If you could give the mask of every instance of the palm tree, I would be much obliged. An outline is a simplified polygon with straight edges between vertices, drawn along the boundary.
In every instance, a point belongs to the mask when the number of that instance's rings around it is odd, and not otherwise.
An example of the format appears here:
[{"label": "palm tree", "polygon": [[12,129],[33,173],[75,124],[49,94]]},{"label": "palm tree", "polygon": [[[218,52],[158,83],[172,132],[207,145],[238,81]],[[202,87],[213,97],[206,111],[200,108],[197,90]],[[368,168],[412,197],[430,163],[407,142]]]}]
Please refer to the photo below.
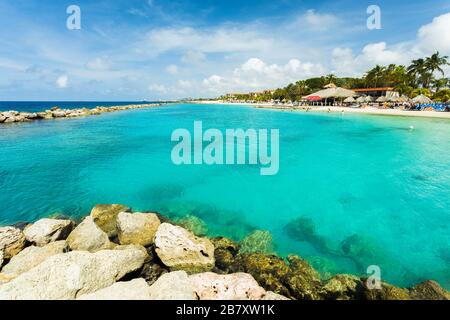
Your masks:
[{"label": "palm tree", "polygon": [[365,75],[366,81],[366,85],[374,87],[378,87],[383,81],[385,77],[386,69],[387,68],[382,66],[378,65],[366,73],[366,77]]},{"label": "palm tree", "polygon": [[440,56],[440,52],[437,52],[431,56],[426,58],[425,60],[425,64],[426,68],[430,73],[435,73],[433,72],[438,71],[444,76],[444,72],[441,66],[446,65],[450,65],[448,59],[450,58],[447,56]]},{"label": "palm tree", "polygon": [[334,83],[336,83],[337,79],[337,78],[334,74],[330,74],[326,76],[325,79],[327,84]]},{"label": "palm tree", "polygon": [[417,80],[418,79],[423,79],[423,77],[426,71],[427,67],[425,61],[425,59],[415,59],[417,60],[413,60],[407,70],[408,74],[412,76]]},{"label": "palm tree", "polygon": [[443,78],[439,79],[436,79],[432,81],[432,85],[434,89],[435,87],[436,92],[440,91],[442,88],[446,88],[450,86],[450,78]]}]

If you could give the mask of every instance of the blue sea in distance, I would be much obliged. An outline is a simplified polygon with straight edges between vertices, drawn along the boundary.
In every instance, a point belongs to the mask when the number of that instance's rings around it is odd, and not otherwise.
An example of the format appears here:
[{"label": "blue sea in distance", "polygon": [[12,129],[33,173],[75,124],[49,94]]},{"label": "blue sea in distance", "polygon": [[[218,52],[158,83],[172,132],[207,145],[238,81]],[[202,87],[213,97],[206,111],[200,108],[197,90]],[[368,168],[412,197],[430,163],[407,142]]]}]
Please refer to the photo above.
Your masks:
[{"label": "blue sea in distance", "polygon": [[91,101],[50,101],[45,102],[37,101],[0,101],[0,111],[7,111],[12,110],[22,112],[38,112],[53,108],[53,107],[57,106],[62,109],[88,108],[90,109],[94,108],[98,106],[116,106],[125,105],[147,103],[151,102],[135,102],[137,101],[132,102],[128,101],[115,102],[107,101],[109,102]]},{"label": "blue sea in distance", "polygon": [[[241,106],[175,104],[164,107],[125,111],[84,118],[41,121],[0,126],[0,224],[11,224],[21,221],[32,221],[58,212],[77,218],[87,214],[94,205],[100,203],[124,203],[136,210],[155,210],[174,218],[193,213],[207,223],[209,236],[224,235],[239,240],[254,230],[269,230],[273,236],[276,252],[283,256],[293,253],[304,257],[325,275],[341,273],[365,274],[369,265],[380,265],[383,280],[402,286],[408,286],[427,279],[434,279],[450,290],[450,121],[437,119],[288,112],[257,109]],[[171,132],[178,128],[193,128],[194,120],[202,120],[204,128],[265,128],[280,129],[280,170],[277,176],[261,176],[259,166],[244,165],[226,166],[175,166],[171,161]]]}]

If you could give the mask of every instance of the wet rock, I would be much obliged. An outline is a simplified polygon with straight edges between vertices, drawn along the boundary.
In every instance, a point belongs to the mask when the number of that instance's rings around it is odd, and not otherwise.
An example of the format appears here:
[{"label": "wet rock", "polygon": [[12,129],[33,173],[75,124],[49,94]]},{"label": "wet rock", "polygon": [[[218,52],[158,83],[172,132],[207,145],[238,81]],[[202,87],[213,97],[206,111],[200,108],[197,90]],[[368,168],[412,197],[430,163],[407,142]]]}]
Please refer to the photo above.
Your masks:
[{"label": "wet rock", "polygon": [[338,274],[339,270],[337,266],[334,261],[325,257],[317,256],[311,256],[306,258],[306,259],[313,268],[319,272],[321,279],[325,279],[323,280],[329,279],[334,275]]},{"label": "wet rock", "polygon": [[7,118],[1,114],[0,115],[0,123],[4,122]]},{"label": "wet rock", "polygon": [[192,275],[189,278],[196,294],[200,300],[261,300],[266,295],[266,291],[261,287],[251,275],[244,273],[238,273],[227,275],[220,275],[209,272],[208,273],[204,273]]},{"label": "wet rock", "polygon": [[321,289],[321,294],[325,300],[356,300],[361,298],[362,293],[363,289],[363,285],[361,281],[358,277],[350,275],[336,275],[327,281],[325,285]]},{"label": "wet rock", "polygon": [[286,283],[293,297],[299,300],[320,300],[321,296],[319,290],[321,285],[320,276],[317,271],[312,268],[306,260],[304,260],[297,256],[292,255],[288,257],[289,267],[289,271],[286,277]]},{"label": "wet rock", "polygon": [[192,284],[189,278],[187,273],[184,271],[177,271],[175,272],[167,273],[161,276],[150,288],[150,300],[198,300],[196,295]]},{"label": "wet rock", "polygon": [[66,112],[62,110],[57,110],[52,112],[52,116],[55,118],[61,118],[66,117]]},{"label": "wet rock", "polygon": [[284,229],[288,236],[294,240],[301,242],[306,242],[310,244],[319,250],[324,252],[328,252],[330,250],[327,243],[326,239],[317,233],[315,224],[314,224],[313,220],[307,217],[300,217],[294,220],[293,220],[286,225]]},{"label": "wet rock", "polygon": [[410,289],[410,294],[413,299],[420,300],[450,300],[450,293],[441,287],[437,282],[433,281],[426,281],[417,285]]},{"label": "wet rock", "polygon": [[215,258],[215,264],[217,268],[221,271],[228,273],[233,272],[237,272],[238,268],[236,264],[236,257],[239,251],[239,245],[233,241],[227,238],[221,237],[211,239],[211,240],[215,248],[214,254]]},{"label": "wet rock", "polygon": [[51,242],[61,240],[65,240],[72,230],[73,230],[74,224],[71,220],[42,219],[41,219],[35,223],[25,228],[24,232],[25,236],[28,241],[37,245],[38,246],[43,246]]},{"label": "wet rock", "polygon": [[254,277],[258,282],[262,286],[267,290],[290,297],[293,297],[285,284],[287,280],[286,278],[289,273],[289,268],[284,260],[274,255],[251,254],[249,255],[239,255],[238,263],[241,271],[248,273]]},{"label": "wet rock", "polygon": [[367,279],[362,279],[364,289],[362,299],[369,300],[411,300],[411,296],[409,294],[408,290],[396,287],[387,283],[381,283],[381,289],[371,289],[367,287]]},{"label": "wet rock", "polygon": [[106,249],[111,249],[114,245],[110,241],[106,233],[101,230],[94,222],[92,217],[88,216],[71,232],[67,239],[67,243],[71,250],[78,251],[84,251],[95,252]]},{"label": "wet rock", "polygon": [[197,237],[188,231],[178,226],[175,226],[164,222],[158,229],[155,238],[155,251],[162,262],[172,270],[184,270],[191,273],[211,270],[214,266],[214,247],[209,239]]},{"label": "wet rock", "polygon": [[186,216],[176,220],[176,223],[198,236],[204,236],[207,234],[208,230],[206,223],[201,219],[193,215],[188,215]]},{"label": "wet rock", "polygon": [[353,260],[362,269],[366,268],[369,265],[376,264],[381,266],[386,259],[386,254],[383,254],[382,250],[372,241],[358,234],[355,234],[344,239],[341,243],[341,248],[342,252]]},{"label": "wet rock", "polygon": [[150,300],[150,288],[144,279],[140,278],[141,279],[135,279],[128,282],[118,282],[109,287],[100,290],[89,294],[83,295],[77,298],[77,300],[104,300],[115,301],[126,300],[130,301],[143,300]]},{"label": "wet rock", "polygon": [[66,250],[67,246],[65,241],[56,241],[58,242],[53,242],[42,247],[31,246],[26,248],[12,258],[7,265],[4,266],[2,270],[2,275],[6,276],[11,279],[16,277],[23,273],[27,272],[44,261],[48,258],[57,254],[63,253]]},{"label": "wet rock", "polygon": [[26,243],[26,239],[25,236],[21,230],[13,227],[2,227],[0,230],[0,250],[3,251],[4,259],[10,259],[21,251],[24,247]]},{"label": "wet rock", "polygon": [[152,262],[150,262],[145,264],[139,274],[139,277],[145,279],[149,286],[153,284],[163,275],[170,272],[171,271],[167,268],[159,264]]},{"label": "wet rock", "polygon": [[123,278],[127,274],[141,268],[147,256],[144,251],[137,248],[131,248],[120,250],[106,250],[95,253],[91,253],[84,251],[77,251],[56,255],[49,258],[34,268],[9,282],[0,286],[0,300],[53,300],[74,299],[85,294],[88,294],[110,286],[117,281]]},{"label": "wet rock", "polygon": [[117,217],[120,212],[130,212],[130,208],[126,206],[118,204],[99,204],[94,207],[91,212],[90,215],[95,223],[110,237],[116,236],[117,234],[116,221]]},{"label": "wet rock", "polygon": [[153,244],[155,235],[157,230],[160,225],[160,221],[156,214],[150,213],[132,213],[120,212],[117,217],[117,227],[119,240],[121,244],[137,244],[141,245],[146,246]]},{"label": "wet rock", "polygon": [[246,253],[257,253],[270,254],[274,252],[273,240],[270,232],[266,231],[256,230],[243,239],[240,243],[240,252],[245,254]]}]

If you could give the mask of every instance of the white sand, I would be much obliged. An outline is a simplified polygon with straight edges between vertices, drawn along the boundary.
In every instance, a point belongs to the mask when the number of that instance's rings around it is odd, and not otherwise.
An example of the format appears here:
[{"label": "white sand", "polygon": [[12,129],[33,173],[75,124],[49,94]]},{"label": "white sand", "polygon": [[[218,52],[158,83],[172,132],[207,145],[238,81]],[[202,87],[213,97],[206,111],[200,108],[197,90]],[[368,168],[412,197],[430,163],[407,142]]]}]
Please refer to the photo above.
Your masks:
[{"label": "white sand", "polygon": [[331,112],[334,113],[354,113],[375,115],[392,116],[419,117],[450,119],[450,112],[424,111],[405,111],[397,109],[380,109],[372,107],[360,108],[341,107],[329,106],[310,106],[308,111],[306,111],[307,106],[294,107],[255,103],[235,103],[215,101],[195,101],[192,103],[205,104],[212,104],[235,105],[244,105],[253,106],[256,108],[281,110],[290,111],[316,112],[327,113]]}]

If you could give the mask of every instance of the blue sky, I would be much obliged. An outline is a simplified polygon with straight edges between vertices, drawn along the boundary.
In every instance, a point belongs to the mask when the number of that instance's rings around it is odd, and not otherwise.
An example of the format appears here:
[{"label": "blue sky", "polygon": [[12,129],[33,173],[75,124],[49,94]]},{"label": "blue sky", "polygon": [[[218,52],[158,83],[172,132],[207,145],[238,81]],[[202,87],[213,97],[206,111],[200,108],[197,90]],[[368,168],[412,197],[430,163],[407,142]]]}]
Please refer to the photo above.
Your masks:
[{"label": "blue sky", "polygon": [[[166,1],[162,0],[92,0],[88,1],[36,0],[0,0],[0,100],[133,100],[215,96],[228,92],[245,92],[279,87],[300,79],[331,73],[341,76],[357,76],[376,64],[408,63],[411,59],[430,54],[437,50],[450,56],[450,0],[404,1],[363,1],[239,0]],[[381,10],[382,30],[369,30],[366,25],[368,15],[366,11],[369,5],[378,5]],[[81,10],[81,30],[66,29],[67,9],[69,5],[78,5]]]}]

